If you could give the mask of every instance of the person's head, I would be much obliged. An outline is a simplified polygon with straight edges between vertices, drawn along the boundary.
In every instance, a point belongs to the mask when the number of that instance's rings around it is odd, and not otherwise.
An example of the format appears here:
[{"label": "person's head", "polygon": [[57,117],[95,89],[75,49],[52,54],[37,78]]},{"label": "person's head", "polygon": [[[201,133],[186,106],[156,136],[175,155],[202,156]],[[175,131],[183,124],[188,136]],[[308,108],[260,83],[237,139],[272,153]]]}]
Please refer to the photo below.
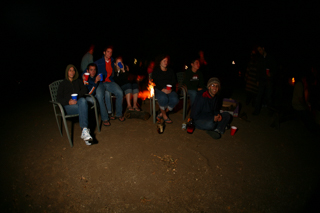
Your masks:
[{"label": "person's head", "polygon": [[104,56],[105,59],[108,60],[111,58],[113,51],[113,47],[111,46],[109,46],[105,48],[103,52]]},{"label": "person's head", "polygon": [[120,61],[123,65],[123,58],[120,56],[118,56],[115,60],[115,65],[119,71],[120,67],[119,68],[118,64]]},{"label": "person's head", "polygon": [[155,66],[160,66],[161,69],[166,69],[169,63],[170,56],[169,58],[169,56],[164,54],[165,55],[161,55],[157,57],[155,64]]},{"label": "person's head", "polygon": [[65,78],[71,81],[76,80],[78,77],[78,72],[75,66],[71,64],[70,64],[66,67],[65,74]]},{"label": "person's head", "polygon": [[90,75],[90,77],[95,77],[96,75],[97,67],[95,63],[90,63],[89,65],[88,63],[87,69]]},{"label": "person's head", "polygon": [[200,61],[197,57],[195,60],[194,58],[191,62],[191,67],[192,71],[197,72],[195,71],[199,70],[200,66]]},{"label": "person's head", "polygon": [[212,77],[214,78],[210,78],[208,81],[207,86],[209,94],[213,97],[218,93],[221,87],[220,80],[218,78]]},{"label": "person's head", "polygon": [[201,49],[198,53],[200,58],[204,58],[204,53]]},{"label": "person's head", "polygon": [[91,54],[93,54],[95,46],[92,44],[89,48],[88,52]]},{"label": "person's head", "polygon": [[257,47],[257,51],[263,56],[264,56],[266,52],[264,47],[261,45]]}]

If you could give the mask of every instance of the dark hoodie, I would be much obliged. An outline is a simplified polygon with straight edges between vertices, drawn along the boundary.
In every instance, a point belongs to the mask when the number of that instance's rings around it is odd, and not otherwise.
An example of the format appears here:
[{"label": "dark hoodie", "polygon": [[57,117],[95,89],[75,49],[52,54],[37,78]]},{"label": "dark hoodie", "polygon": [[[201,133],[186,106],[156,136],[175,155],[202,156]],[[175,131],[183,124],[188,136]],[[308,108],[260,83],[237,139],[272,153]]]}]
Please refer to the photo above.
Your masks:
[{"label": "dark hoodie", "polygon": [[[84,95],[88,93],[87,87],[83,84],[82,80],[78,79],[79,74],[75,66],[71,64],[69,64],[66,69],[65,72],[65,78],[60,84],[57,93],[57,101],[63,105],[69,105],[69,101],[71,98],[71,94],[75,93],[78,94],[78,99],[82,97],[84,97]],[[68,70],[72,67],[73,67],[75,71],[75,75],[72,81],[69,80],[68,75]]]}]

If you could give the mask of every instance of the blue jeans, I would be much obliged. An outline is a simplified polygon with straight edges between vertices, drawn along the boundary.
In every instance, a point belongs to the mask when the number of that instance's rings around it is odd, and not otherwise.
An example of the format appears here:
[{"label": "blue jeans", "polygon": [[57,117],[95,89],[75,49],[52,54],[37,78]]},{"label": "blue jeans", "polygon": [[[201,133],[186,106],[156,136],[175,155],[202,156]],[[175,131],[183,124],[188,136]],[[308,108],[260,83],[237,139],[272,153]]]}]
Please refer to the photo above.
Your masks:
[{"label": "blue jeans", "polygon": [[[111,103],[110,99],[111,95],[108,91],[106,91],[105,87],[102,82],[100,82],[96,90],[96,94],[95,97],[97,98],[99,105],[101,117],[102,121],[109,120],[108,112],[109,113],[111,113]],[[107,104],[107,108],[106,106]]]},{"label": "blue jeans", "polygon": [[137,83],[129,83],[122,85],[121,88],[124,92],[126,94],[130,94],[128,93],[135,94],[139,92],[139,88]]},{"label": "blue jeans", "polygon": [[[99,90],[102,90],[104,95],[106,95],[106,91],[115,95],[116,99],[116,115],[117,117],[121,117],[122,115],[122,106],[123,96],[123,92],[119,85],[117,83],[113,82],[105,82],[101,84],[103,86],[102,89],[98,89],[100,94],[102,92]],[[106,105],[107,103],[108,110],[111,110],[111,102],[110,105],[110,109],[109,108],[109,104],[107,101],[107,97],[106,99]],[[98,88],[100,87],[100,85],[99,84]],[[98,94],[98,90],[97,91],[97,96]],[[108,99],[109,101],[110,99],[110,98]]]},{"label": "blue jeans", "polygon": [[193,104],[196,97],[198,91],[194,90],[188,90],[188,94],[190,98],[190,104],[192,107],[192,103]]},{"label": "blue jeans", "polygon": [[155,96],[158,100],[159,105],[160,109],[165,110],[167,108],[170,110],[168,111],[172,111],[173,108],[179,103],[179,99],[177,93],[173,91],[171,93],[167,94],[166,94],[160,90],[156,89],[155,90]]},{"label": "blue jeans", "polygon": [[89,127],[88,126],[88,103],[86,99],[84,98],[80,98],[79,100],[78,98],[77,104],[73,105],[65,105],[64,108],[67,115],[79,114],[79,123],[81,128]]},{"label": "blue jeans", "polygon": [[214,121],[213,117],[209,116],[207,118],[195,120],[194,123],[195,127],[199,129],[205,130],[209,130],[213,131],[213,130],[217,129],[222,133],[224,133],[226,127],[229,122],[230,122],[231,116],[228,112],[223,112],[222,114],[221,112],[222,120],[219,122],[214,122]]}]

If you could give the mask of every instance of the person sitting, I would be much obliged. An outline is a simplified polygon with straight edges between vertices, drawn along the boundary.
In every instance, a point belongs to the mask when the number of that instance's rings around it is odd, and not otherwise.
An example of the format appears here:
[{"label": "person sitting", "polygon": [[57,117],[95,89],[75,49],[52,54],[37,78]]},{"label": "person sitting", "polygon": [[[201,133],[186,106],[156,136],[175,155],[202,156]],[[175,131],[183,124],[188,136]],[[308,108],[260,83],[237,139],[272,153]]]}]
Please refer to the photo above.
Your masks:
[{"label": "person sitting", "polygon": [[[110,105],[110,114],[111,112],[110,92],[100,93],[96,93],[96,91],[99,85],[101,80],[102,80],[100,75],[97,75],[97,67],[95,63],[91,63],[89,64],[88,64],[87,68],[83,74],[83,80],[85,80],[84,75],[84,73],[88,72],[89,73],[89,77],[87,82],[84,81],[88,89],[89,93],[90,94],[94,96],[98,99],[99,106],[100,108],[101,117],[104,126],[110,126],[111,124],[108,117],[107,110],[104,100],[109,104],[106,105]],[[87,100],[93,104],[93,100],[90,98],[92,97],[87,97]]]},{"label": "person sitting", "polygon": [[[114,78],[115,82],[119,85],[125,94],[127,103],[127,109],[130,111],[140,111],[140,110],[137,104],[139,91],[139,87],[137,83],[133,81],[131,76],[133,76],[129,74],[129,67],[127,66],[125,67],[123,63],[122,57],[117,57],[115,60],[115,74]],[[131,104],[131,94],[133,97],[133,107]]]},{"label": "person sitting", "polygon": [[203,76],[201,71],[199,71],[200,66],[200,62],[199,59],[193,59],[191,62],[191,68],[188,68],[186,71],[184,80],[183,84],[186,85],[188,92],[189,97],[190,95],[190,105],[192,106],[196,97],[198,91],[205,89],[205,85]]},{"label": "person sitting", "polygon": [[212,138],[217,139],[221,138],[221,134],[223,134],[225,130],[231,119],[231,115],[227,112],[220,113],[220,111],[222,100],[219,96],[218,93],[221,87],[220,82],[218,78],[210,78],[207,84],[207,90],[200,91],[197,95],[194,103],[191,109],[190,117],[196,129],[206,130],[207,134],[209,134]]},{"label": "person sitting", "polygon": [[[69,115],[75,114],[79,114],[79,123],[82,130],[81,138],[85,141],[86,145],[91,145],[92,138],[90,134],[90,129],[88,129],[88,103],[84,95],[88,93],[87,87],[83,84],[82,80],[78,79],[79,74],[75,66],[70,64],[66,67],[65,74],[65,78],[60,84],[58,88],[57,95],[57,101],[62,104],[66,114]],[[72,100],[71,95],[75,93],[79,95],[77,100]]]},{"label": "person sitting", "polygon": [[[167,114],[168,112],[173,110],[174,107],[178,104],[179,100],[178,95],[175,91],[176,85],[176,80],[174,71],[170,68],[168,68],[169,60],[169,56],[165,55],[162,55],[157,58],[154,69],[152,73],[152,77],[153,81],[155,84],[155,96],[158,100],[160,111],[160,112],[157,117],[158,121],[159,120],[163,118],[165,122],[165,123],[169,124],[173,123],[171,119],[169,118]],[[172,86],[172,88],[171,89],[167,89],[168,84]]]},{"label": "person sitting", "polygon": [[[123,92],[117,83],[113,80],[114,74],[114,60],[112,57],[113,49],[114,48],[110,46],[106,48],[105,48],[103,52],[103,57],[95,62],[97,66],[98,70],[97,70],[100,75],[101,72],[104,78],[103,83],[99,84],[98,88],[97,89],[97,95],[105,96],[106,91],[107,92],[112,93],[116,96],[116,116],[118,120],[122,122],[126,120],[122,113]],[[107,100],[106,99],[106,103],[109,110],[109,104]],[[115,119],[113,116],[109,118],[111,119]],[[108,114],[106,114],[105,117],[108,117]],[[105,112],[101,112],[101,114],[103,113],[107,113]]]}]

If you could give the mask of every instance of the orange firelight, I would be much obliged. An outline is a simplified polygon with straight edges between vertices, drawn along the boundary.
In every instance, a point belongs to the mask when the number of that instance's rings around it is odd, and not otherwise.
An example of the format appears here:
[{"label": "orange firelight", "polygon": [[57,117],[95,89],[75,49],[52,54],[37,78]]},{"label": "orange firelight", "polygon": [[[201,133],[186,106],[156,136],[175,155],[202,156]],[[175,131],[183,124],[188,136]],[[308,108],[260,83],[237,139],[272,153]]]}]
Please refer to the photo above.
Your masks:
[{"label": "orange firelight", "polygon": [[291,80],[293,85],[295,82],[295,78],[292,78]]},{"label": "orange firelight", "polygon": [[151,81],[153,80],[149,80],[148,87],[147,89],[149,90],[140,91],[138,97],[143,100],[145,100],[147,98],[149,99],[153,97],[154,95],[154,88],[155,84]]}]

